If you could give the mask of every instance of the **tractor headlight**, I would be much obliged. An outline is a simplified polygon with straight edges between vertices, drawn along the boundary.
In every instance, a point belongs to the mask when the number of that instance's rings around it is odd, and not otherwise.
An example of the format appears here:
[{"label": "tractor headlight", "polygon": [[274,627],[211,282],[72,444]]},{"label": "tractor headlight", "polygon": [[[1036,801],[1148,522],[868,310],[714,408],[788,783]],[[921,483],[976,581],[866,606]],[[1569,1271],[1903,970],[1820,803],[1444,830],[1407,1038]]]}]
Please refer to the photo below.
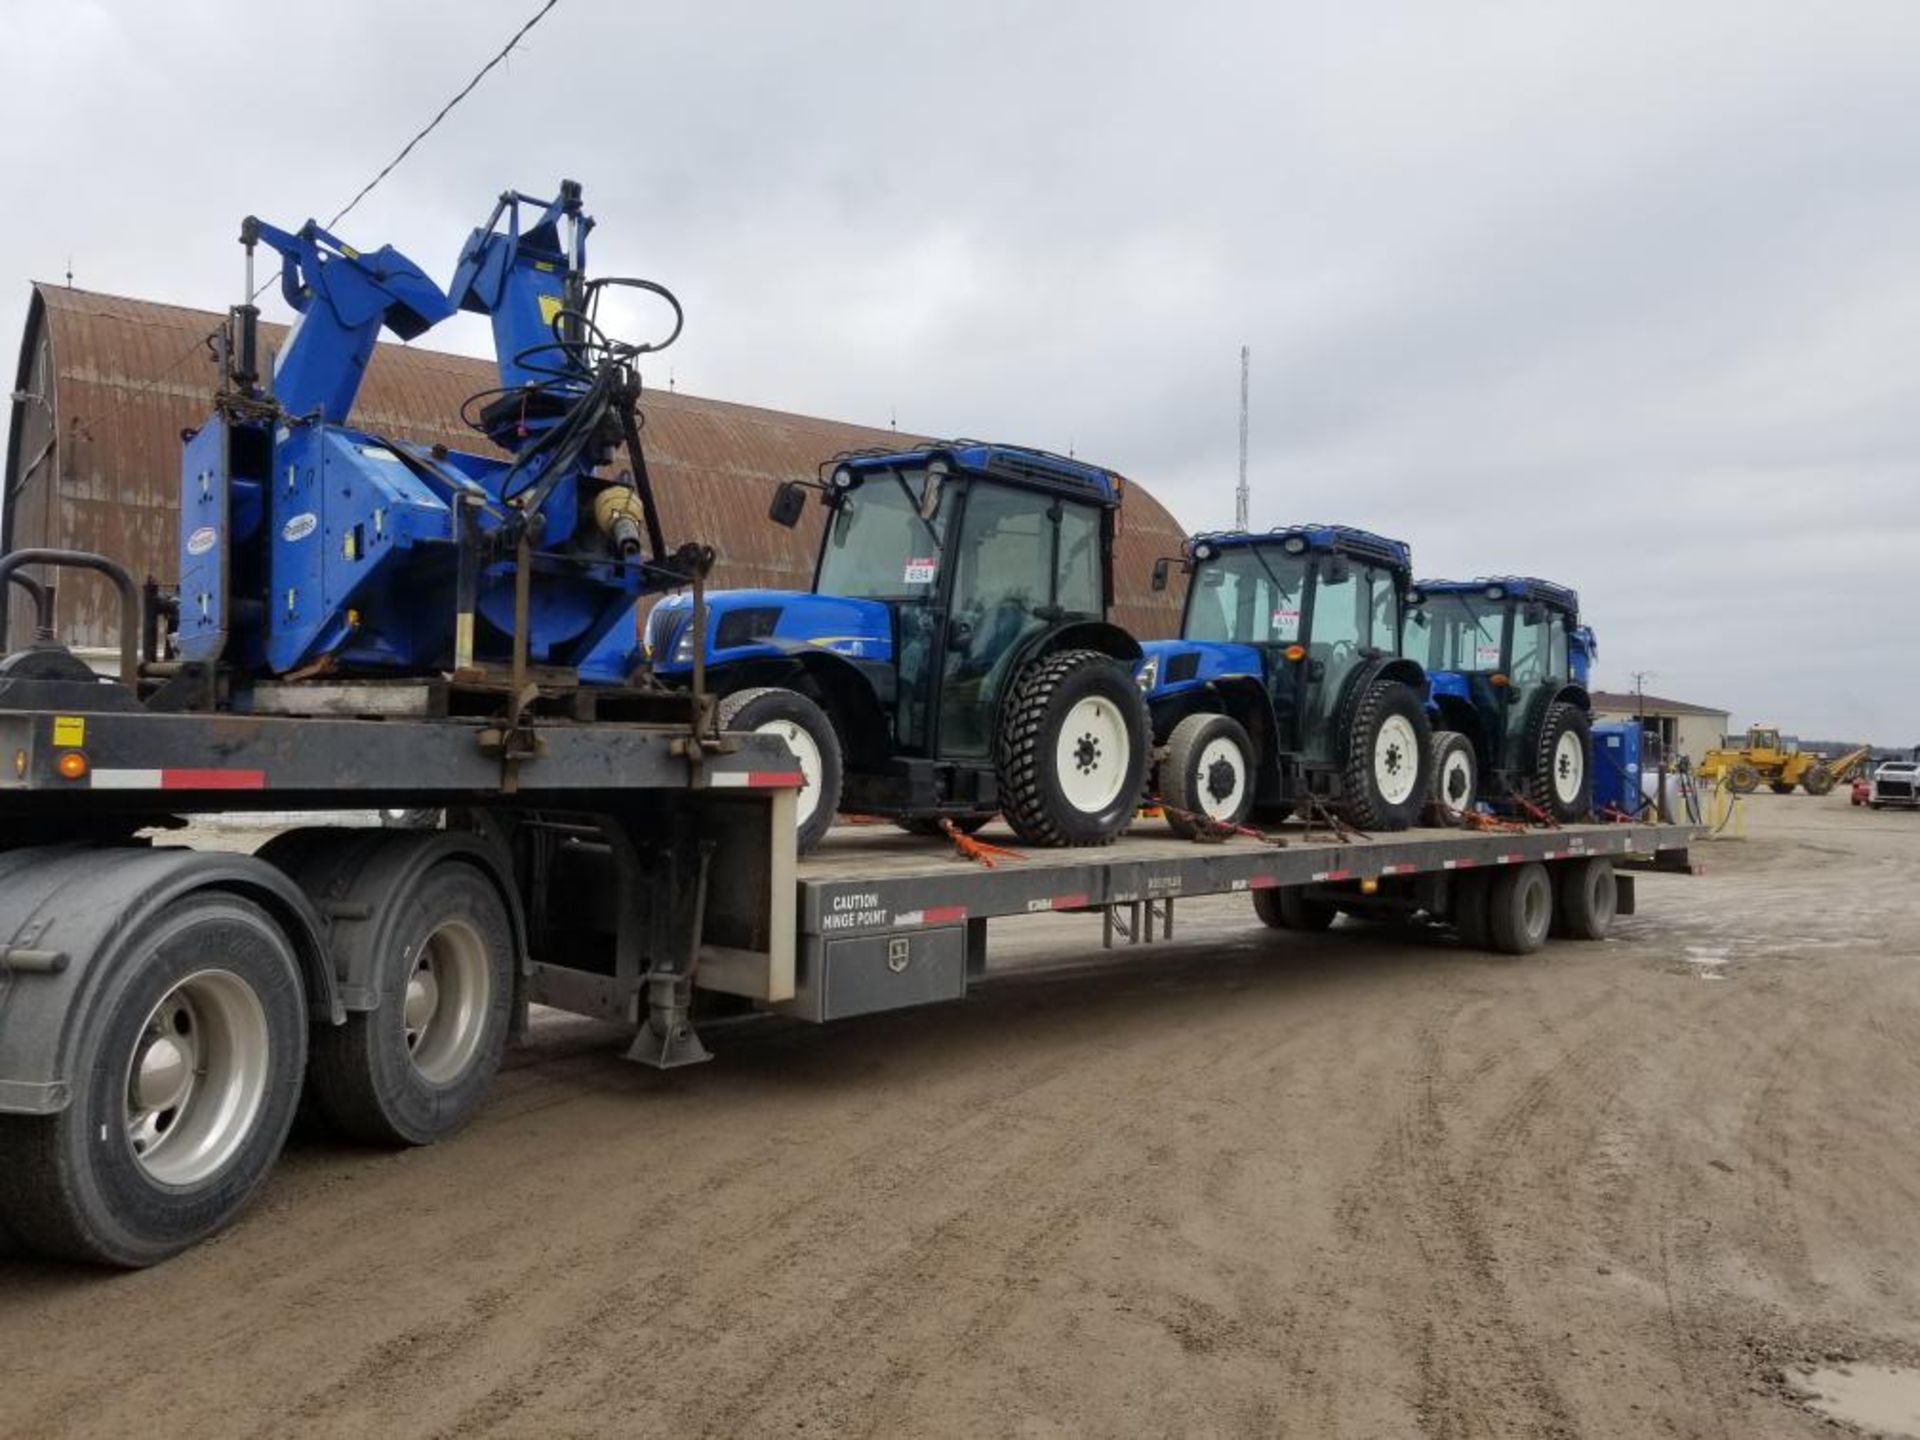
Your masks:
[{"label": "tractor headlight", "polygon": [[1504,588],[1498,585],[1490,585],[1485,588],[1485,597],[1492,601],[1501,601],[1504,597]]},{"label": "tractor headlight", "polygon": [[1194,546],[1193,557],[1196,561],[1204,561],[1212,559],[1216,553],[1213,546],[1205,544]]},{"label": "tractor headlight", "polygon": [[1157,683],[1159,658],[1157,655],[1147,657],[1136,672],[1136,682],[1142,692],[1151,692]]},{"label": "tractor headlight", "polygon": [[693,658],[694,628],[690,623],[681,631],[673,651],[673,664],[691,664]]},{"label": "tractor headlight", "polygon": [[834,471],[831,478],[831,482],[835,489],[843,491],[850,490],[854,482],[853,472],[848,468],[843,466]]},{"label": "tractor headlight", "polygon": [[1308,543],[1304,537],[1297,535],[1293,535],[1286,538],[1282,546],[1285,553],[1292,555],[1298,555],[1305,552]]}]

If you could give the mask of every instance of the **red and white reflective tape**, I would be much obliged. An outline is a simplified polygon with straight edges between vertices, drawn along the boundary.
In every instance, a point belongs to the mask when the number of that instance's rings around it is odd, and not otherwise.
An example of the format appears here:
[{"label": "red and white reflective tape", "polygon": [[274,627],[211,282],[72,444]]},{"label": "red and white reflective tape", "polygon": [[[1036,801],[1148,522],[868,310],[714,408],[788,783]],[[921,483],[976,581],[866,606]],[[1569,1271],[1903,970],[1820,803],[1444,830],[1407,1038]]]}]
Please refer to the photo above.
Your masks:
[{"label": "red and white reflective tape", "polygon": [[1449,871],[1453,870],[1473,867],[1478,863],[1475,859],[1469,858],[1443,859],[1442,868]]},{"label": "red and white reflective tape", "polygon": [[1310,878],[1315,883],[1326,883],[1342,881],[1352,878],[1352,871],[1347,869],[1341,869],[1315,873]]},{"label": "red and white reflective tape", "polygon": [[1055,896],[1029,901],[1027,908],[1030,913],[1040,913],[1085,908],[1089,903],[1089,896],[1085,892]]},{"label": "red and white reflective tape", "polygon": [[715,788],[799,788],[803,782],[802,772],[796,771],[760,772],[739,772],[717,771],[709,776],[709,786]]},{"label": "red and white reflective tape", "polygon": [[947,924],[966,919],[968,910],[962,904],[953,906],[931,907],[921,910],[898,912],[892,922],[895,927]]},{"label": "red and white reflective tape", "polygon": [[95,789],[136,790],[257,790],[267,788],[265,772],[261,770],[189,768],[95,768],[91,773],[91,786]]},{"label": "red and white reflective tape", "polygon": [[1270,875],[1256,875],[1247,880],[1246,885],[1248,889],[1265,889],[1278,888],[1281,883],[1277,876]]},{"label": "red and white reflective tape", "polygon": [[1381,875],[1396,875],[1414,873],[1417,867],[1411,863],[1403,863],[1401,864],[1391,864],[1382,866]]},{"label": "red and white reflective tape", "polygon": [[1525,857],[1518,853],[1501,854],[1497,858],[1497,863],[1504,864],[1512,864],[1524,862]]}]

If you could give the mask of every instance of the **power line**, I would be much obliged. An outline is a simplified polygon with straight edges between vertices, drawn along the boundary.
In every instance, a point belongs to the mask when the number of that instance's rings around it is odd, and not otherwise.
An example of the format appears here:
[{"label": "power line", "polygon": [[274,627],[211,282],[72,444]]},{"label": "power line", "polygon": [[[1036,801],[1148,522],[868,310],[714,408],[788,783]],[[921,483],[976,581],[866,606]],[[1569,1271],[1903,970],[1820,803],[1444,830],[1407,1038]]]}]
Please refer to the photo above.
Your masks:
[{"label": "power line", "polygon": [[[398,166],[496,66],[510,54],[527,34],[558,4],[560,0],[546,0],[542,7],[517,29],[503,47],[474,73],[467,82],[439,111],[327,224],[329,231],[350,212]],[[159,373],[130,392],[127,399],[137,398],[155,389],[199,350],[217,339],[223,327],[217,327],[204,336],[198,337]],[[248,298],[249,305],[270,287],[278,275],[277,269],[258,285]]]},{"label": "power line", "polygon": [[546,0],[545,4],[515,32],[505,45],[474,74],[463,88],[450,99],[424,128],[417,133],[373,179],[326,224],[329,230],[350,212],[432,132],[461,101],[476,88],[483,78],[513,51],[522,39],[558,4],[560,0]]}]

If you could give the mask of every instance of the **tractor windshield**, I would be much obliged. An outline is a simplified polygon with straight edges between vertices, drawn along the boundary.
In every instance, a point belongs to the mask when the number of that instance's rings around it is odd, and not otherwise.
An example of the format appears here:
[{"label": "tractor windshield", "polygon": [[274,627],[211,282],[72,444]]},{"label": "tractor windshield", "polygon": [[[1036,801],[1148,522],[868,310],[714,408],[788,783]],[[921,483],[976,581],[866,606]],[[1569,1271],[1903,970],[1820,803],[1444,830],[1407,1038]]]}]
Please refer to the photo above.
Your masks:
[{"label": "tractor windshield", "polygon": [[[926,473],[922,468],[873,474],[838,500],[824,539],[815,587],[818,594],[886,600],[925,600],[933,595],[938,576],[948,505],[924,505]],[[927,507],[935,510],[931,518],[922,513]]]},{"label": "tractor windshield", "polygon": [[1290,555],[1275,548],[1236,545],[1197,565],[1190,588],[1183,634],[1186,639],[1251,644],[1292,644],[1300,639],[1301,607],[1308,566],[1307,557]]},{"label": "tractor windshield", "polygon": [[1429,672],[1491,673],[1500,670],[1503,658],[1504,605],[1478,596],[1456,593],[1430,594],[1423,604],[1408,609],[1404,625],[1402,653],[1422,663]]}]

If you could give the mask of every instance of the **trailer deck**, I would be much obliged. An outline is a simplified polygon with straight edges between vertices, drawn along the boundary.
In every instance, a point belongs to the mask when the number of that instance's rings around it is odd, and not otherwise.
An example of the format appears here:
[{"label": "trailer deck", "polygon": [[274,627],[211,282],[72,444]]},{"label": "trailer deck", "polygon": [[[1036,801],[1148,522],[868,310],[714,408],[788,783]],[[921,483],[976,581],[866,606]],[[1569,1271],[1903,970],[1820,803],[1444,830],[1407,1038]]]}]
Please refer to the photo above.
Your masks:
[{"label": "trailer deck", "polygon": [[[1212,844],[1179,839],[1160,820],[1141,819],[1111,847],[1025,851],[987,867],[951,846],[881,826],[841,826],[798,865],[796,991],[785,1012],[818,1021],[958,997],[984,971],[986,923],[991,919],[1044,913],[1099,912],[1105,943],[1143,943],[1170,935],[1177,898],[1298,887],[1305,893],[1361,898],[1397,882],[1520,865],[1606,858],[1623,867],[1687,868],[1692,827],[1651,824],[1607,824],[1501,833],[1427,829],[1341,841],[1294,824],[1272,831],[1279,845],[1243,836]],[[980,835],[1003,845],[1012,838],[997,824]]]}]

